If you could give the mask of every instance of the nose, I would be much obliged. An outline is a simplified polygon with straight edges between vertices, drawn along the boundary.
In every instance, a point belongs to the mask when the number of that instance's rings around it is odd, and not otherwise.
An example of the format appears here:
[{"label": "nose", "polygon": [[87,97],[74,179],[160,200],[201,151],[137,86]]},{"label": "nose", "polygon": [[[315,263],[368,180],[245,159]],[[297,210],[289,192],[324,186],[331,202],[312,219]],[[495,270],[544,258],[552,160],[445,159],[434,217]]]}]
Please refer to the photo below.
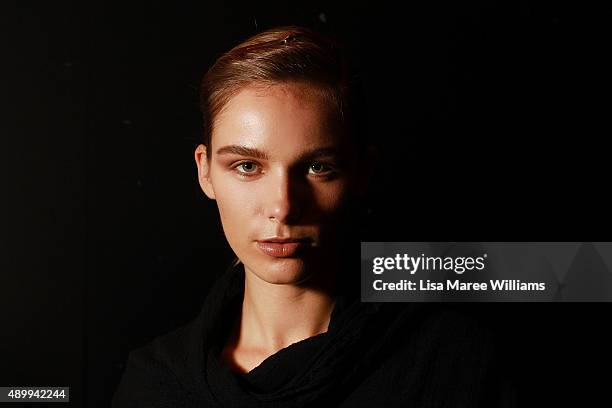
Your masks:
[{"label": "nose", "polygon": [[296,223],[301,219],[302,213],[302,204],[300,198],[300,181],[293,178],[289,172],[283,172],[278,174],[274,177],[270,177],[270,194],[267,198],[267,206],[265,211],[268,218],[273,221],[285,224],[292,224]]}]

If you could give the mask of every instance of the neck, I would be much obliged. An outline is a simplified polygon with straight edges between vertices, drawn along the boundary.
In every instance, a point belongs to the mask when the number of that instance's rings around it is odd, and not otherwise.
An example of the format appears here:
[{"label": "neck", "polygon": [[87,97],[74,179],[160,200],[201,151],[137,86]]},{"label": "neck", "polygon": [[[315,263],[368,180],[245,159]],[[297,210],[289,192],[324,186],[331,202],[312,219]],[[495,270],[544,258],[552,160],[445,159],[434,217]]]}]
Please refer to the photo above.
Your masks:
[{"label": "neck", "polygon": [[[246,348],[260,350],[264,353],[271,354],[294,343],[327,331],[335,301],[330,290],[333,282],[324,282],[314,279],[307,285],[273,284],[260,279],[245,266],[245,287],[238,341],[240,345]],[[330,274],[320,274],[317,276],[333,276]]]}]

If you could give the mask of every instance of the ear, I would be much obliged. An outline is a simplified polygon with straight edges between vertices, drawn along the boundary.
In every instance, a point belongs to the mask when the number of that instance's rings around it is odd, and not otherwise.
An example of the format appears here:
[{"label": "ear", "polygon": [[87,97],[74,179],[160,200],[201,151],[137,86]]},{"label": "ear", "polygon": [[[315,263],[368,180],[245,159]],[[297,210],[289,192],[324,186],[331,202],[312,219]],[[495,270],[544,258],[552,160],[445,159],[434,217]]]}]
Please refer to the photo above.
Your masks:
[{"label": "ear", "polygon": [[195,159],[197,167],[198,173],[198,180],[201,187],[206,196],[211,199],[215,200],[215,195],[213,187],[210,181],[210,168],[206,152],[206,146],[201,144],[196,147],[195,153]]}]

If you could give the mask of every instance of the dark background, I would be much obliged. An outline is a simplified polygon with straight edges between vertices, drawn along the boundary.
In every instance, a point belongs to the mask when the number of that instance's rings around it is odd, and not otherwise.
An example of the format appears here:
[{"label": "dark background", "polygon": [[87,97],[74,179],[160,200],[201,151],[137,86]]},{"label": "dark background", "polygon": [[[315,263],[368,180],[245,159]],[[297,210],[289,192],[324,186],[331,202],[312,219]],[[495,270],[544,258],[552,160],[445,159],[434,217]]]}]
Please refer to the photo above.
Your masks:
[{"label": "dark background", "polygon": [[[378,2],[307,2],[251,3],[135,1],[116,5],[65,1],[0,5],[3,104],[0,140],[0,223],[0,385],[70,385],[72,406],[108,407],[128,352],[196,317],[210,285],[231,260],[214,205],[198,189],[193,153],[200,130],[196,86],[208,66],[224,51],[253,33],[281,24],[303,24],[342,37],[354,53],[366,85],[371,138],[383,153],[372,190],[373,215],[363,241],[610,241],[608,128],[610,11],[553,2],[480,2],[400,6]],[[611,304],[470,304],[470,310],[495,330],[515,377],[521,406],[579,403],[606,397],[612,335],[607,330]]]}]

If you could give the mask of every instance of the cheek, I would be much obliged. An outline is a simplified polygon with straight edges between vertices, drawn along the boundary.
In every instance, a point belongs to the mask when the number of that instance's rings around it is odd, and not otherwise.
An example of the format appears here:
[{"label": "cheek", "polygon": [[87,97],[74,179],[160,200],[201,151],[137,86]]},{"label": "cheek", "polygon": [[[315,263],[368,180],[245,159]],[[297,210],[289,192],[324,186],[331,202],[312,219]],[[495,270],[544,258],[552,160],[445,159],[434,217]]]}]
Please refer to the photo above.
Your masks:
[{"label": "cheek", "polygon": [[323,184],[320,185],[314,188],[314,194],[318,208],[324,213],[331,215],[333,215],[342,210],[348,199],[349,193],[348,183],[343,180],[335,180],[335,181]]},{"label": "cheek", "polygon": [[256,211],[255,207],[256,203],[256,193],[244,183],[225,177],[218,177],[212,181],[215,186],[215,194],[220,216],[226,235],[230,235],[234,232],[244,232],[244,228],[248,222],[252,220]]}]

